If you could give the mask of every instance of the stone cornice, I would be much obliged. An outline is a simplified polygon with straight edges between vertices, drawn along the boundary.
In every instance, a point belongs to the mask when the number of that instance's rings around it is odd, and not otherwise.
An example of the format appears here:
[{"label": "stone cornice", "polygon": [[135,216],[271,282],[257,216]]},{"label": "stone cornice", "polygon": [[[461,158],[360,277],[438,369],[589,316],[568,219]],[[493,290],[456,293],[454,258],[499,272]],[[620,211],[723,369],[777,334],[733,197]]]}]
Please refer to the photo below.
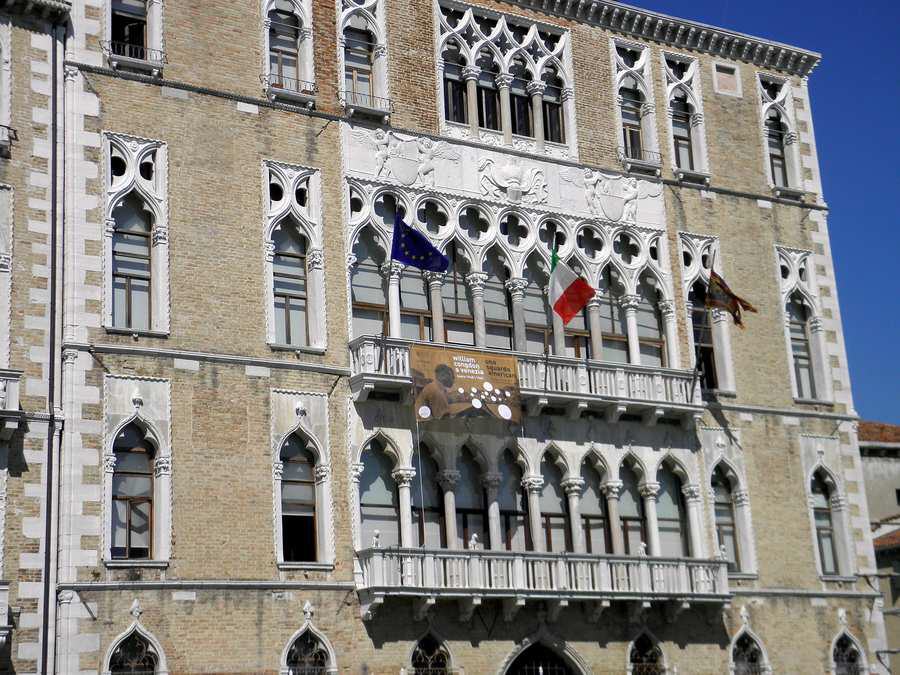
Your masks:
[{"label": "stone cornice", "polygon": [[512,4],[537,11],[561,16],[599,26],[615,32],[680,48],[705,52],[722,58],[745,61],[760,67],[769,68],[800,76],[808,76],[821,60],[820,54],[780,43],[650,11],[608,0],[506,0]]}]

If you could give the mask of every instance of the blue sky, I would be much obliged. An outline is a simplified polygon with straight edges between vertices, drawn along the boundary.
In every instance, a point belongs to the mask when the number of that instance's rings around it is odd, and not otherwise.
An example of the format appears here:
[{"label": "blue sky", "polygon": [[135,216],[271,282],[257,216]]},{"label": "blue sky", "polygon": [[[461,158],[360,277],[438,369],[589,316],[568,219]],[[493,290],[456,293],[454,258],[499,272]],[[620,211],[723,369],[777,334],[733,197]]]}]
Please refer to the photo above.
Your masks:
[{"label": "blue sky", "polygon": [[824,185],[824,196],[830,208],[829,223],[855,405],[862,418],[900,424],[900,249],[900,44],[900,4],[890,0],[864,0],[851,4],[813,0],[695,0],[689,3],[672,0],[630,0],[629,4],[805,48],[823,54],[823,60],[809,78],[815,132]]}]

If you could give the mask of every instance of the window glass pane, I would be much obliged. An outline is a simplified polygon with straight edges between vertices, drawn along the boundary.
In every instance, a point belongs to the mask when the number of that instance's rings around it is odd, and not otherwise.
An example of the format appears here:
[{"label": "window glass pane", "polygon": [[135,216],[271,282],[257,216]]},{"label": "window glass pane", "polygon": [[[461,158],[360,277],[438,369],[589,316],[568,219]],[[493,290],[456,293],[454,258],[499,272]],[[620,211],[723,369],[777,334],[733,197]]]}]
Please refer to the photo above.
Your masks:
[{"label": "window glass pane", "polygon": [[501,481],[498,492],[498,499],[501,510],[513,511],[517,511],[521,510],[521,486],[522,474],[520,469],[508,453],[504,453],[502,457],[499,469],[501,476]]},{"label": "window glass pane", "polygon": [[121,232],[117,231],[114,235],[113,240],[113,249],[114,253],[145,257],[149,257],[150,253],[150,240],[148,236],[141,234],[131,234],[127,232]]},{"label": "window glass pane", "polygon": [[530,330],[526,330],[526,351],[530,353],[543,353],[545,348],[545,331]]},{"label": "window glass pane", "polygon": [[641,517],[642,509],[640,508],[641,500],[637,485],[637,479],[633,471],[627,467],[623,466],[620,470],[620,477],[623,483],[623,488],[620,495],[619,506],[619,512],[622,517],[632,517],[637,518]]},{"label": "window glass pane", "polygon": [[113,258],[113,273],[126,276],[131,276],[148,277],[150,273],[150,262],[148,258],[138,258],[117,254]]},{"label": "window glass pane", "polygon": [[508,350],[512,348],[512,328],[507,326],[486,325],[486,347],[493,348]]},{"label": "window glass pane", "polygon": [[664,557],[684,557],[688,554],[684,546],[684,540],[682,536],[680,524],[676,521],[672,521],[660,519],[659,524],[661,555]]},{"label": "window glass pane", "polygon": [[361,526],[361,545],[365,548],[371,547],[374,537],[375,531],[379,531],[379,544],[383,548],[399,545],[399,525],[397,513],[392,509],[387,509],[383,507],[375,507],[362,505],[361,510],[362,521]]},{"label": "window glass pane", "polygon": [[126,283],[124,279],[116,276],[113,281],[112,314],[112,322],[115,327],[127,327],[126,310]]},{"label": "window glass pane", "polygon": [[585,534],[586,544],[589,544],[589,551],[592,555],[610,553],[607,549],[605,526],[604,520],[597,518],[592,518],[585,521]]},{"label": "window glass pane", "polygon": [[152,496],[152,479],[148,476],[132,475],[115,473],[113,476],[113,494],[117,496],[144,497],[148,497]]},{"label": "window glass pane", "polygon": [[424,279],[418,271],[406,269],[401,275],[400,280],[400,287],[401,307],[405,309],[413,309],[427,312],[429,308],[427,290]]},{"label": "window glass pane", "polygon": [[427,455],[426,451],[421,450],[413,455],[413,466],[416,472],[411,489],[412,506],[422,508],[424,498],[424,507],[440,509],[443,504],[443,494],[437,482],[438,467],[434,459]]},{"label": "window glass pane", "polygon": [[564,492],[561,486],[562,475],[560,469],[551,461],[546,459],[541,462],[541,475],[544,480],[539,502],[542,514],[552,513],[559,514],[565,513],[565,504],[566,500]]},{"label": "window glass pane", "polygon": [[656,345],[640,343],[641,365],[660,367],[663,365],[663,357],[662,348]]},{"label": "window glass pane", "polygon": [[287,515],[282,517],[282,538],[284,561],[289,562],[316,561],[316,553],[315,520],[314,516],[308,515]]},{"label": "window glass pane", "polygon": [[[139,555],[149,555],[150,541],[150,522],[152,506],[150,502],[142,502],[133,504],[131,514],[131,540],[132,556]],[[135,549],[142,550],[136,552]]]},{"label": "window glass pane", "polygon": [[377,311],[353,308],[353,330],[354,336],[367,335],[381,335],[383,328],[383,314]]},{"label": "window glass pane", "polygon": [[447,342],[458,344],[474,345],[474,328],[473,324],[456,321],[445,320],[445,328],[447,336]]},{"label": "window glass pane", "polygon": [[665,469],[660,471],[658,477],[660,488],[657,503],[657,515],[661,518],[668,518],[679,519],[681,514],[681,485],[679,479],[670,471]]},{"label": "window glass pane", "polygon": [[150,327],[150,285],[148,280],[136,279],[131,279],[131,328],[138,330],[148,330]]},{"label": "window glass pane", "polygon": [[274,306],[275,336],[276,343],[283,344],[287,344],[287,318],[286,299],[282,297],[276,297]]},{"label": "window glass pane", "polygon": [[[300,436],[296,434],[291,434],[285,440],[279,454],[280,461],[285,462],[289,462],[304,463],[310,467],[315,464],[315,458],[307,445],[306,441]],[[312,477],[311,469],[308,477]]]},{"label": "window glass pane", "polygon": [[627,553],[630,555],[638,555],[641,549],[642,538],[641,535],[641,525],[639,520],[632,520],[630,521],[623,521],[623,532]]},{"label": "window glass pane", "polygon": [[564,516],[559,518],[551,518],[548,523],[550,538],[550,550],[554,552],[561,552],[567,550],[567,539],[566,534],[567,520]]},{"label": "window glass pane", "polygon": [[597,471],[586,463],[582,463],[581,476],[584,481],[584,486],[582,494],[580,509],[583,516],[603,516],[605,512],[605,499],[600,488],[600,477]]},{"label": "window glass pane", "polygon": [[415,541],[418,546],[424,546],[430,548],[441,548],[442,538],[442,524],[441,513],[429,510],[424,513],[424,528],[425,538],[424,542],[419,541],[420,537],[419,526],[413,527]]},{"label": "window glass pane", "polygon": [[822,571],[826,574],[833,574],[837,573],[837,567],[834,552],[834,545],[833,536],[830,531],[819,531],[820,552],[822,557]]},{"label": "window glass pane", "polygon": [[113,500],[112,509],[112,546],[115,548],[121,548],[123,553],[127,543],[127,516],[128,502],[123,500]]},{"label": "window glass pane", "polygon": [[718,542],[720,547],[724,546],[725,550],[726,558],[729,562],[734,563],[737,561],[737,551],[735,534],[735,530],[733,526],[722,525],[717,528],[718,536]]},{"label": "window glass pane", "polygon": [[461,473],[455,488],[456,508],[482,510],[484,507],[483,490],[481,480],[481,470],[479,466],[469,453],[465,451],[457,463],[457,470]]},{"label": "window glass pane", "polygon": [[291,482],[282,480],[282,499],[283,505],[289,502],[300,502],[315,503],[315,488],[312,483],[300,482]]},{"label": "window glass pane", "polygon": [[447,277],[442,285],[441,292],[445,314],[453,314],[458,315],[471,316],[471,311],[469,301],[469,293],[461,275],[452,274]]},{"label": "window glass pane", "polygon": [[352,300],[358,302],[386,306],[386,299],[384,287],[384,280],[377,265],[370,259],[359,263],[354,267],[351,276]]},{"label": "window glass pane", "polygon": [[397,507],[396,484],[391,476],[392,466],[391,460],[382,452],[365,451],[362,458],[363,470],[360,476],[359,486],[361,503]]},{"label": "window glass pane", "polygon": [[[407,339],[416,340],[423,339],[420,335],[420,315],[401,314],[401,337]],[[430,330],[427,330],[424,339],[430,339]]]},{"label": "window glass pane", "polygon": [[148,474],[152,472],[152,464],[150,455],[145,452],[127,452],[115,451],[116,460],[115,469],[115,473],[126,472],[144,473]]},{"label": "window glass pane", "polygon": [[289,315],[291,334],[290,336],[292,345],[307,345],[308,343],[306,312],[307,305],[305,300],[294,298],[290,300],[290,311]]},{"label": "window glass pane", "polygon": [[628,363],[628,351],[627,342],[623,341],[608,339],[603,339],[603,360],[614,363]]},{"label": "window glass pane", "polygon": [[527,547],[527,543],[525,537],[525,519],[523,515],[502,514],[506,517],[501,517],[502,535],[504,544],[508,544],[508,550],[517,551],[524,551]]}]

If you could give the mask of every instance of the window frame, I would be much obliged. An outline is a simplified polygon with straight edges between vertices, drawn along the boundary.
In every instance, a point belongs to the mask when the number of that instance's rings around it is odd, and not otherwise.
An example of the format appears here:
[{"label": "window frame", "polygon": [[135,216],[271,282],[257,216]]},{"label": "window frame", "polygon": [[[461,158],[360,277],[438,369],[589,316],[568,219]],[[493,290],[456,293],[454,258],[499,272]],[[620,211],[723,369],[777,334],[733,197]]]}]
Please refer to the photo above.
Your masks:
[{"label": "window frame", "polygon": [[[152,234],[153,228],[152,219],[149,230],[139,232],[121,228],[114,217],[114,224],[112,239],[112,282],[113,288],[112,327],[127,330],[148,331],[152,329],[153,307],[153,239]],[[138,328],[134,326],[133,306],[134,302],[132,284],[134,280],[141,280],[146,282],[147,290],[147,312],[145,328]],[[117,251],[117,242],[129,237],[138,237],[144,240],[146,255],[141,255]],[[117,312],[115,307],[116,289],[119,280],[124,280],[125,318],[125,325],[118,325],[114,323]],[[123,257],[127,261],[137,261],[146,262],[147,271],[145,275],[134,272],[126,272],[116,271]],[[144,202],[138,195],[137,200]]]},{"label": "window frame", "polygon": [[[127,471],[117,468],[113,469],[111,500],[113,520],[117,511],[116,506],[118,502],[126,502],[126,520],[124,526],[126,541],[124,553],[117,556],[115,542],[115,531],[111,520],[110,559],[117,561],[125,560],[130,561],[148,561],[154,559],[154,493],[156,486],[153,466],[155,458],[155,451],[149,443],[145,442],[145,447],[136,446],[129,449],[117,450],[114,444],[113,451],[116,457],[116,468],[120,464],[119,455],[127,453],[146,454],[149,467],[148,472]],[[147,554],[142,556],[132,556],[132,516],[138,504],[148,504],[147,543]],[[149,479],[149,496],[139,497],[117,495],[115,488],[117,476],[139,476]],[[126,429],[130,425],[126,425],[122,430]]]},{"label": "window frame", "polygon": [[[312,458],[312,462],[289,459],[285,461],[279,454],[279,461],[282,466],[282,472],[279,484],[279,497],[281,508],[281,562],[289,565],[320,562],[322,558],[319,541],[319,519],[318,490],[315,474],[318,463],[308,441],[304,438],[299,439],[306,445],[305,450]],[[284,526],[285,519],[298,516],[291,514],[285,514],[285,500],[284,495],[285,487],[291,485],[308,485],[312,487],[313,497],[311,503],[302,501],[291,501],[292,506],[312,506],[312,546],[314,553],[312,560],[303,560],[288,557],[286,542],[287,537]],[[312,479],[302,480],[284,477],[284,466],[292,462],[311,465]],[[282,452],[289,439],[287,437],[282,444]]]}]

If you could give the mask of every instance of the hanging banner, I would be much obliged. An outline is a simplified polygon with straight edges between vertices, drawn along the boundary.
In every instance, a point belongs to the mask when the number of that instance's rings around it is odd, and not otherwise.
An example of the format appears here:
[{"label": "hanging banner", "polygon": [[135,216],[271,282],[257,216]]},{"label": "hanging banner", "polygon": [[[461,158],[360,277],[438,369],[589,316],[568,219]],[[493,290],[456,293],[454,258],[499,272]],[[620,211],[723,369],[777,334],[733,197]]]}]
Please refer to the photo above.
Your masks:
[{"label": "hanging banner", "polygon": [[521,406],[516,357],[510,356],[416,344],[411,347],[410,364],[413,379],[415,415],[418,421],[466,416],[492,416],[505,421],[521,422]]}]

